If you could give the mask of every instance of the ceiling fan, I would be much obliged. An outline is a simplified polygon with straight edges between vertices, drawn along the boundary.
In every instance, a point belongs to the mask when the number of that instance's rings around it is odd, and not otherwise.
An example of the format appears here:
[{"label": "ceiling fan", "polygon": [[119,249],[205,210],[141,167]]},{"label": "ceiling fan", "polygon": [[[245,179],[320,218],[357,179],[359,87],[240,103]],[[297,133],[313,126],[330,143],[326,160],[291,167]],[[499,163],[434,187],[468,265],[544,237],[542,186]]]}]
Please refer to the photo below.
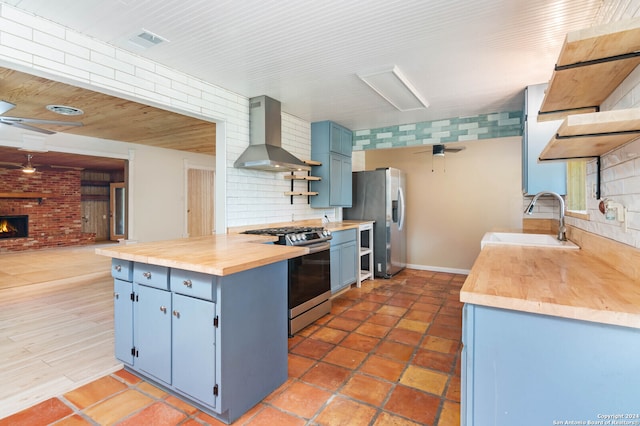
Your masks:
[{"label": "ceiling fan", "polygon": [[[459,152],[467,148],[463,146],[452,147],[448,148],[443,144],[434,144],[431,151],[432,155],[432,172],[434,172],[434,158],[437,157],[445,158],[445,152],[455,153]],[[416,154],[425,153],[430,151],[420,151],[413,153]]]},{"label": "ceiling fan", "polygon": [[23,172],[29,174],[34,173],[39,170],[54,170],[58,169],[67,170],[83,170],[82,167],[67,166],[59,165],[55,165],[35,164],[32,162],[33,158],[33,154],[26,154],[26,158],[27,160],[25,164],[6,162],[0,162],[0,168],[9,169],[19,169]]},{"label": "ceiling fan", "polygon": [[37,170],[32,163],[32,154],[26,154],[27,161],[24,165],[22,164],[16,163],[0,162],[0,168],[15,169],[21,169],[25,173],[33,173]]},{"label": "ceiling fan", "polygon": [[0,100],[0,124],[12,125],[24,129],[46,134],[52,134],[57,133],[30,125],[33,124],[57,125],[62,126],[84,126],[81,122],[62,121],[54,120],[47,120],[15,117],[3,116],[3,114],[16,107],[16,105],[8,101]]},{"label": "ceiling fan", "polygon": [[[446,148],[444,144],[434,144],[431,151],[433,156],[441,157],[445,157],[445,152],[456,153],[466,149],[466,147],[462,146]],[[430,151],[420,151],[415,153],[416,154],[428,152]]]}]

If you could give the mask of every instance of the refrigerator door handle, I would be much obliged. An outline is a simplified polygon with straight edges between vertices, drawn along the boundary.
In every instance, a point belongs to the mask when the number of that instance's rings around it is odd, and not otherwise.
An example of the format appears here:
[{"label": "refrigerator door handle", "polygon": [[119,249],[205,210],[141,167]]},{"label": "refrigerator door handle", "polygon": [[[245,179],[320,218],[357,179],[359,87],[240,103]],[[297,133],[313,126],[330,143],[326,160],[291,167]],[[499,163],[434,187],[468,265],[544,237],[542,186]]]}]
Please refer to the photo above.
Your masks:
[{"label": "refrigerator door handle", "polygon": [[403,188],[399,186],[398,190],[398,194],[400,211],[400,219],[398,223],[398,230],[402,230],[404,225],[405,219],[405,202]]}]

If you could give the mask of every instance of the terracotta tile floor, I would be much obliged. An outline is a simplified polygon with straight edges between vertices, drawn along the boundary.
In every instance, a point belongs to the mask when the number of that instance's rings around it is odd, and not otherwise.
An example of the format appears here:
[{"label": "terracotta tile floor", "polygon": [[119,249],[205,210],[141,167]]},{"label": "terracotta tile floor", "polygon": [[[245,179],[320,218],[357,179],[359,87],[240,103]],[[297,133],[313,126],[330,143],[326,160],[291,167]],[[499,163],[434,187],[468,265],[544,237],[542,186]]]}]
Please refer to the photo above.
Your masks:
[{"label": "terracotta tile floor", "polygon": [[[362,288],[351,288],[334,299],[332,312],[289,339],[289,380],[233,424],[238,425],[436,425],[440,426],[459,425],[460,394],[461,304],[457,299],[465,276],[425,271],[407,270],[390,279],[378,279],[364,282]],[[223,424],[208,415],[175,397],[125,371],[121,370],[63,395],[53,398],[1,420],[0,425],[182,425]]]}]

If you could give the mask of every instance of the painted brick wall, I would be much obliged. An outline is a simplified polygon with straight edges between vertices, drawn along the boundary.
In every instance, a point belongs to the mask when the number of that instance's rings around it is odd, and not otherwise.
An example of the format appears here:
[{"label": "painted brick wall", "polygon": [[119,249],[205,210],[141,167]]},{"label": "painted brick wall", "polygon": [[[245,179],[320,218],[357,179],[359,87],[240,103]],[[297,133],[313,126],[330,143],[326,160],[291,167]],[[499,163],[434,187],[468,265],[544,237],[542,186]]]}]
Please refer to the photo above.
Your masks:
[{"label": "painted brick wall", "polygon": [[18,170],[12,170],[0,169],[0,192],[34,192],[52,194],[40,202],[36,199],[14,199],[0,198],[0,215],[29,215],[29,236],[25,238],[0,239],[0,251],[16,251],[87,244],[95,242],[95,234],[82,234],[80,186],[80,171],[45,171],[27,175]]}]

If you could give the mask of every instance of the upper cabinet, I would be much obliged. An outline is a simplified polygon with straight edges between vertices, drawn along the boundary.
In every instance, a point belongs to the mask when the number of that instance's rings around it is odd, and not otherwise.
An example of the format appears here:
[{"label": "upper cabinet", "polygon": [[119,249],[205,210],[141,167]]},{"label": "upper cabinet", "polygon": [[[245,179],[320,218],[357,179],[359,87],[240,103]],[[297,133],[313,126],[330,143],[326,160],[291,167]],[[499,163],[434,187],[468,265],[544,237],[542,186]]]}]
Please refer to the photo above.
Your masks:
[{"label": "upper cabinet", "polygon": [[557,162],[549,163],[540,163],[538,159],[543,149],[556,132],[562,120],[546,121],[538,121],[538,112],[548,84],[529,85],[525,90],[525,114],[522,144],[522,185],[524,195],[533,195],[542,191],[551,191],[561,194],[566,194],[566,164]]},{"label": "upper cabinet", "polygon": [[563,159],[597,157],[640,136],[640,108],[599,112],[600,106],[632,71],[640,64],[640,17],[628,20],[615,22],[570,33],[567,36],[540,109],[539,120],[565,118],[557,132],[541,153],[539,160],[559,160]]},{"label": "upper cabinet", "polygon": [[352,132],[344,127],[329,121],[311,123],[311,155],[313,160],[321,163],[322,165],[312,167],[312,174],[321,178],[321,180],[310,182],[310,190],[319,194],[309,201],[312,208],[351,207],[352,203]]}]

